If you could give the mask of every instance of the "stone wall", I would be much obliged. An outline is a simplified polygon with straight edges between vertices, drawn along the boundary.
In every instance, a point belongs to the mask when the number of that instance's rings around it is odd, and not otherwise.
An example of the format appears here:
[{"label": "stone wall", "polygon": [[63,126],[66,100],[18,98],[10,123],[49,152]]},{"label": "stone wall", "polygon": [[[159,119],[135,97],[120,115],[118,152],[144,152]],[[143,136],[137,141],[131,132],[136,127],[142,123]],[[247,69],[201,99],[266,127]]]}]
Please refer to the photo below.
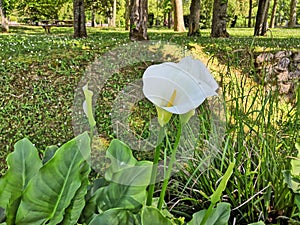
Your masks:
[{"label": "stone wall", "polygon": [[300,52],[284,51],[279,51],[275,53],[262,53],[257,56],[255,60],[255,63],[257,74],[260,78],[263,78],[259,80],[264,83],[265,87],[269,89],[274,90],[278,88],[280,94],[287,96],[290,100],[295,99],[295,92],[300,80]]}]

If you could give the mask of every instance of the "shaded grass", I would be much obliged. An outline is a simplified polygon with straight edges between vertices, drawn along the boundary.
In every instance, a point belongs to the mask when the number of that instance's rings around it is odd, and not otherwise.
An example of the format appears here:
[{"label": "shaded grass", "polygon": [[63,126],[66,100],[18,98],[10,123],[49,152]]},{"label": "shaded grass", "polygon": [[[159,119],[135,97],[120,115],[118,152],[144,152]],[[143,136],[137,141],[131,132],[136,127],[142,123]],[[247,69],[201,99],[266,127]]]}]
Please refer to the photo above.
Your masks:
[{"label": "shaded grass", "polygon": [[6,154],[13,149],[13,144],[19,139],[27,137],[37,144],[38,149],[44,149],[47,145],[63,143],[73,137],[71,108],[73,103],[74,94],[74,90],[82,76],[87,65],[98,55],[106,51],[110,48],[123,42],[125,37],[121,32],[114,36],[112,41],[111,36],[105,30],[101,36],[92,33],[88,39],[79,40],[73,39],[70,33],[71,29],[61,29],[68,34],[58,35],[52,34],[48,35],[44,34],[41,27],[27,27],[27,29],[14,27],[12,33],[16,28],[16,34],[4,35],[0,36],[0,70],[1,74],[0,78],[1,90],[0,99],[1,105],[0,118],[1,124],[0,131],[1,135],[0,140],[0,145],[3,150],[3,161]]}]

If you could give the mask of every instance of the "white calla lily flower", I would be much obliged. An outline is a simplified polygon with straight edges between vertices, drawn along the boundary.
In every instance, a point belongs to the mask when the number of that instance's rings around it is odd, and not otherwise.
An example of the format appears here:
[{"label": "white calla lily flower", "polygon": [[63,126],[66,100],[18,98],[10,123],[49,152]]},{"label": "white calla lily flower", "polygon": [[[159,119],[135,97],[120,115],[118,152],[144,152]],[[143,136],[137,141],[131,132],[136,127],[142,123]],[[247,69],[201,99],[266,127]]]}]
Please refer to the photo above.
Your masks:
[{"label": "white calla lily flower", "polygon": [[218,84],[205,66],[201,61],[193,59],[193,58],[189,56],[184,58],[178,63],[168,62],[157,65],[153,65],[147,68],[143,76],[143,92],[146,98],[152,102],[156,106],[172,114],[183,114],[188,113],[201,105],[206,98],[212,96],[217,95],[216,91],[218,88]]}]

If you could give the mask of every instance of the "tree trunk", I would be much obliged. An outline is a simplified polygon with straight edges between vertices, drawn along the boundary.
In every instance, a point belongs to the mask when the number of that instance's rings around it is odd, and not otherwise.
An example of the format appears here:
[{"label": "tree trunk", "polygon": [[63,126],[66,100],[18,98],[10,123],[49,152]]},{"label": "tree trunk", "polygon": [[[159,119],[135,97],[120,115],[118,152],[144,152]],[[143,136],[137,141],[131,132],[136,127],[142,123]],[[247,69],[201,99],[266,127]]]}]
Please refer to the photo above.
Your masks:
[{"label": "tree trunk", "polygon": [[174,15],[174,31],[183,32],[185,31],[184,20],[183,15],[183,11],[182,0],[175,0],[173,1]]},{"label": "tree trunk", "polygon": [[249,5],[248,20],[248,28],[251,28],[252,14],[253,1],[251,0],[249,0]]},{"label": "tree trunk", "polygon": [[296,12],[297,4],[297,0],[291,0],[290,5],[290,12],[288,26],[289,28],[293,28],[296,24]]},{"label": "tree trunk", "polygon": [[73,5],[74,23],[74,37],[76,38],[80,38],[87,37],[86,27],[85,22],[85,13],[84,4],[84,0],[73,0]]},{"label": "tree trunk", "polygon": [[172,14],[172,8],[168,13],[168,28],[170,29],[171,28],[173,23]]},{"label": "tree trunk", "polygon": [[261,36],[265,35],[267,26],[264,23],[267,21],[268,13],[269,0],[259,0],[258,9],[256,17],[256,20],[254,32],[254,36]]},{"label": "tree trunk", "polygon": [[191,2],[190,9],[189,26],[188,36],[199,36],[200,34],[199,19],[200,21],[200,0],[192,0]]},{"label": "tree trunk", "polygon": [[147,32],[148,12],[148,0],[131,0],[130,5],[130,40],[133,41],[137,41],[148,40],[149,38]]},{"label": "tree trunk", "polygon": [[125,3],[125,30],[129,30],[130,24],[130,7],[131,9],[130,4],[130,0],[126,0]]},{"label": "tree trunk", "polygon": [[228,1],[226,0],[214,0],[213,11],[212,28],[211,33],[211,37],[228,37],[230,36],[226,29],[227,19],[227,5]]},{"label": "tree trunk", "polygon": [[270,24],[270,28],[274,28],[275,24],[276,13],[277,9],[277,0],[274,0],[272,10]]},{"label": "tree trunk", "polygon": [[0,10],[1,24],[2,32],[9,32],[9,28],[7,18],[6,18],[3,6],[2,0],[0,0]]},{"label": "tree trunk", "polygon": [[110,26],[115,27],[116,27],[116,14],[117,6],[116,8],[117,2],[118,1],[114,0],[113,3],[112,17],[111,21]]},{"label": "tree trunk", "polygon": [[92,7],[92,14],[91,23],[91,27],[95,27],[95,9],[96,8]]},{"label": "tree trunk", "polygon": [[270,0],[268,0],[267,3],[266,8],[267,8],[265,13],[262,29],[262,34],[263,36],[266,32],[268,28],[268,12],[270,5]]}]

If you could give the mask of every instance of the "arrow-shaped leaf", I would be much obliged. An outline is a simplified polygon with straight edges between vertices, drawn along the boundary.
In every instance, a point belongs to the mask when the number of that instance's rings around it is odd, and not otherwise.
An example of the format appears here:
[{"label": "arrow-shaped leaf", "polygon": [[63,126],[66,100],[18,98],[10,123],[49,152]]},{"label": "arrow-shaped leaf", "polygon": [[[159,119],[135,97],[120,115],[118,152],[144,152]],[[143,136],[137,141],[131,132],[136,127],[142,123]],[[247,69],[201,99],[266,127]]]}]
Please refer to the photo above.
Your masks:
[{"label": "arrow-shaped leaf", "polygon": [[52,225],[57,224],[62,221],[66,209],[70,204],[76,192],[81,185],[81,168],[84,164],[85,159],[87,158],[90,152],[90,143],[88,134],[86,133],[80,135],[67,143],[57,150],[54,156],[41,168],[39,172],[29,183],[25,191],[17,214],[16,223],[17,225],[26,224],[36,225],[45,224]]}]

